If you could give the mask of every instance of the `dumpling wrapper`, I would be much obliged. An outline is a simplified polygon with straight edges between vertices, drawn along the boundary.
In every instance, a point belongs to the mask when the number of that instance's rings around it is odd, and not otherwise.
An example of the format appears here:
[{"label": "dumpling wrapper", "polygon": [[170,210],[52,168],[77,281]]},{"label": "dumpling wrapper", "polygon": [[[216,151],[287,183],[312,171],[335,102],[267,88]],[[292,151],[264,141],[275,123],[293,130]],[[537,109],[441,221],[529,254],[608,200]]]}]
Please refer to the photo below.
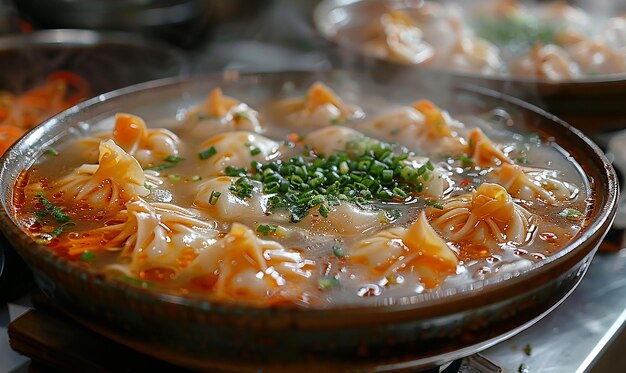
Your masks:
[{"label": "dumpling wrapper", "polygon": [[[199,165],[202,175],[213,176],[218,176],[223,175],[223,171],[229,166],[237,168],[248,168],[253,160],[261,162],[267,162],[279,156],[279,143],[261,135],[246,131],[235,131],[216,135],[208,139],[201,144],[200,149],[205,151],[211,148],[215,148],[216,153],[205,159],[199,161]],[[252,151],[258,149],[257,155]]]},{"label": "dumpling wrapper", "polygon": [[297,301],[304,297],[314,272],[315,266],[314,262],[307,260],[297,251],[285,248],[279,243],[258,238],[250,228],[238,223],[233,223],[230,232],[209,249],[202,252],[187,268],[183,276],[191,282],[191,286],[195,286],[212,294],[219,298],[254,304],[272,304]]},{"label": "dumpling wrapper", "polygon": [[384,230],[375,234],[369,238],[360,241],[350,249],[347,258],[350,262],[368,267],[373,276],[384,278],[395,272],[396,273],[411,272],[416,273],[426,288],[431,289],[440,285],[445,278],[456,273],[458,258],[442,238],[435,232],[426,219],[426,215],[422,212],[414,223],[407,228],[398,227]]},{"label": "dumpling wrapper", "polygon": [[84,164],[76,169],[70,174],[57,181],[54,185],[56,191],[63,192],[65,198],[70,197],[88,202],[93,208],[109,208],[120,203],[124,203],[137,196],[144,197],[150,194],[150,190],[145,187],[147,179],[142,168],[137,160],[122,149],[112,140],[100,142],[98,164]]},{"label": "dumpling wrapper", "polygon": [[223,96],[221,88],[215,88],[210,93],[205,102],[192,110],[188,113],[185,125],[187,130],[194,136],[204,138],[218,134],[231,131],[248,131],[258,133],[263,133],[263,128],[260,123],[258,112],[248,106],[248,105],[228,96]]},{"label": "dumpling wrapper", "polygon": [[491,249],[498,244],[505,243],[516,245],[522,244],[528,241],[533,215],[521,206],[515,203],[505,188],[497,184],[483,183],[478,189],[471,194],[454,197],[443,203],[443,209],[428,208],[427,212],[433,227],[439,231],[445,239],[457,243],[469,243],[486,246]]}]

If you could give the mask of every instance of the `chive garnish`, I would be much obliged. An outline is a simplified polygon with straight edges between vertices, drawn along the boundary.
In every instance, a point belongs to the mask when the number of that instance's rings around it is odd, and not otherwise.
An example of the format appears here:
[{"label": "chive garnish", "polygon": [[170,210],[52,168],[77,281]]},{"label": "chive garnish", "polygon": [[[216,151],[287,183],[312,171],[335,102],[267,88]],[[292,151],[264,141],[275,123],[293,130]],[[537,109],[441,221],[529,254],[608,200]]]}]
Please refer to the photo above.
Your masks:
[{"label": "chive garnish", "polygon": [[339,280],[334,277],[328,276],[330,277],[322,277],[318,279],[318,288],[323,291],[327,291],[333,289],[339,288],[340,284]]},{"label": "chive garnish", "polygon": [[52,148],[49,148],[45,150],[44,153],[46,155],[58,156],[59,154],[59,153],[56,149]]},{"label": "chive garnish", "polygon": [[231,185],[229,189],[232,193],[238,197],[243,198],[250,198],[255,187],[250,182],[248,178],[244,177],[241,177]]},{"label": "chive garnish", "polygon": [[80,260],[88,262],[94,260],[96,256],[93,252],[89,251],[85,251],[79,256]]},{"label": "chive garnish", "polygon": [[214,146],[211,147],[197,154],[201,160],[209,159],[208,158],[216,154],[217,152],[217,151]]},{"label": "chive garnish", "polygon": [[339,258],[343,258],[345,256],[344,251],[342,247],[337,245],[333,245],[332,247],[332,251],[335,257]]},{"label": "chive garnish", "polygon": [[276,232],[278,228],[278,226],[277,225],[269,224],[261,224],[256,228],[256,232],[263,236],[266,236]]},{"label": "chive garnish", "polygon": [[213,191],[212,191],[209,197],[209,204],[211,205],[215,205],[221,195],[221,192]]},{"label": "chive garnish", "polygon": [[[359,139],[348,143],[345,149],[327,157],[313,152],[288,158],[264,163],[253,161],[248,169],[229,166],[223,171],[226,176],[245,177],[260,182],[263,187],[263,193],[272,195],[267,206],[270,212],[274,209],[286,209],[290,214],[291,222],[300,222],[314,206],[322,217],[328,217],[329,207],[338,205],[343,201],[351,202],[364,209],[371,208],[375,200],[386,202],[397,200],[404,200],[422,191],[424,183],[430,179],[435,167],[430,161],[418,167],[409,157],[414,155],[405,149],[396,150],[389,144],[369,139]],[[232,191],[242,198],[251,195],[252,187],[242,188],[240,178],[231,185]]]},{"label": "chive garnish", "polygon": [[255,156],[260,154],[261,153],[261,149],[257,148],[252,148],[250,151],[251,156]]},{"label": "chive garnish", "polygon": [[45,214],[49,214],[53,216],[57,222],[64,223],[68,222],[71,218],[69,216],[63,213],[61,208],[55,205],[43,196],[39,196],[39,202],[43,204],[45,210],[39,210],[43,212],[36,213],[37,217],[41,218],[45,217]]},{"label": "chive garnish", "polygon": [[163,159],[167,162],[173,163],[177,163],[185,159],[181,157],[176,155],[170,155]]},{"label": "chive garnish", "polygon": [[564,217],[568,220],[576,222],[582,220],[584,217],[584,213],[576,209],[572,208],[565,208],[560,214],[559,212],[559,216]]}]

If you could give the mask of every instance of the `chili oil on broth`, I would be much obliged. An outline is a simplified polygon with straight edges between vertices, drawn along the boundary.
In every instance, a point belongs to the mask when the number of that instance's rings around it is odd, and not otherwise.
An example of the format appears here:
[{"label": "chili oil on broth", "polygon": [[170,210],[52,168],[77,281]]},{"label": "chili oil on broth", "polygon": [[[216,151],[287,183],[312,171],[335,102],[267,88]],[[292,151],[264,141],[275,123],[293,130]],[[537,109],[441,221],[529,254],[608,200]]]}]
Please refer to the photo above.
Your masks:
[{"label": "chili oil on broth", "polygon": [[[168,265],[137,266],[142,260],[121,255],[123,243],[103,249],[97,247],[120,233],[93,235],[94,230],[123,223],[128,217],[119,201],[104,209],[73,201],[54,189],[53,183],[84,163],[97,163],[97,141],[81,140],[65,144],[54,152],[46,152],[24,175],[26,181],[17,186],[16,214],[21,225],[31,236],[70,259],[138,285],[176,294],[197,297],[215,297],[215,273],[200,279],[183,273],[193,260],[212,249],[230,252],[224,241],[247,242],[253,239],[269,242],[261,252],[270,264],[277,258],[285,258],[283,272],[273,271],[270,266],[256,275],[280,278],[277,295],[264,288],[246,290],[246,275],[232,281],[245,282],[230,293],[231,301],[265,305],[295,304],[307,307],[324,307],[354,304],[380,304],[421,293],[465,285],[480,280],[524,270],[557,252],[576,236],[584,223],[589,188],[582,176],[579,166],[565,156],[557,145],[543,142],[532,134],[515,134],[486,117],[464,117],[460,123],[447,116],[458,139],[468,139],[473,126],[480,128],[500,153],[512,161],[480,166],[473,162],[465,141],[456,153],[434,149],[425,154],[418,146],[408,146],[417,156],[426,156],[447,184],[440,196],[416,195],[390,201],[375,200],[364,206],[342,202],[363,215],[364,225],[353,224],[352,231],[328,223],[340,207],[330,206],[329,216],[324,218],[316,206],[298,223],[291,222],[285,211],[266,211],[257,215],[250,206],[239,206],[243,212],[234,219],[222,219],[197,203],[199,187],[213,178],[205,170],[213,155],[203,159],[198,156],[216,143],[190,132],[186,122],[170,129],[180,138],[174,163],[161,157],[142,166],[150,176],[145,179],[150,193],[142,198],[147,205],[171,204],[191,213],[191,217],[168,211],[174,222],[191,221],[189,228],[200,232],[192,244],[196,251],[188,250]],[[362,110],[354,105],[353,111],[329,110],[329,117],[310,127],[300,127],[287,122],[274,124],[266,119],[280,117],[282,107],[264,106],[258,117],[264,132],[253,137],[266,136],[276,144],[269,152],[251,158],[268,163],[313,153],[305,139],[315,130],[359,131],[371,138],[390,137],[367,129],[367,124],[406,108],[395,104],[369,109],[364,99]],[[484,224],[471,215],[465,220],[460,212],[472,205],[472,198],[483,184],[497,184],[503,180],[499,173],[504,168],[512,172],[520,167],[540,185],[555,182],[547,189],[563,192],[563,184],[572,193],[557,203],[549,203],[540,196],[510,196],[509,205],[529,216],[525,235],[516,242],[492,236],[505,235],[512,223],[494,217]],[[405,242],[412,229],[434,239],[418,244],[434,248],[440,239],[455,257],[447,267],[440,265],[442,258],[435,253],[428,269],[418,260],[407,259],[409,246]],[[454,218],[482,231],[483,238],[449,239],[461,225],[435,221],[453,204],[461,204]],[[87,248],[72,255],[62,243],[70,238],[89,242]],[[42,205],[42,195],[68,217],[68,222],[57,221],[54,212]],[[390,145],[394,154],[407,153],[407,145]],[[256,143],[243,143],[248,153],[259,147]],[[248,252],[232,260],[253,261]],[[358,258],[373,258],[384,258],[375,265]],[[258,198],[263,187],[252,182],[259,190],[248,201]],[[423,211],[427,224],[416,227]],[[229,136],[234,131],[226,131],[212,136]],[[147,214],[137,202],[137,214]],[[220,273],[218,264],[206,267]],[[96,140],[113,137],[110,131]],[[247,227],[255,234],[252,238],[242,227]],[[398,253],[384,257],[387,249]],[[525,190],[514,183],[511,190]],[[270,232],[263,231],[259,226],[269,226]],[[275,300],[265,301],[262,293]],[[500,191],[493,192],[497,201]],[[226,191],[218,198],[227,198]],[[355,215],[349,209],[346,216]],[[289,288],[284,294],[281,286]],[[272,245],[280,244],[284,250]]]}]

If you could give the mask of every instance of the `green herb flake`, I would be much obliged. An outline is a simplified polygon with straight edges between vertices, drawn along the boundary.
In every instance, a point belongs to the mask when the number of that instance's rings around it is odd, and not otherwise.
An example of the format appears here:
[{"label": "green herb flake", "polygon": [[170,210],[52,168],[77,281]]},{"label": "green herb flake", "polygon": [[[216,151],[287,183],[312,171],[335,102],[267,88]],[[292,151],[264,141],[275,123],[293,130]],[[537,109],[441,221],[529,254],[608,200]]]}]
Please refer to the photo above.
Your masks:
[{"label": "green herb flake", "polygon": [[185,159],[181,157],[176,155],[170,155],[163,159],[167,162],[173,163],[177,163]]},{"label": "green herb flake", "polygon": [[322,217],[327,218],[329,213],[329,211],[326,205],[325,204],[321,204],[318,210],[318,211]]},{"label": "green herb flake", "polygon": [[54,229],[51,234],[56,237],[60,236],[63,233],[69,229],[70,229],[76,226],[76,224],[72,222],[68,222]]},{"label": "green herb flake", "polygon": [[559,216],[564,217],[568,220],[575,222],[581,221],[585,217],[584,213],[576,209],[572,208],[565,208],[560,214],[559,212]]},{"label": "green herb flake", "polygon": [[39,196],[39,202],[44,205],[45,212],[53,216],[57,222],[64,223],[69,221],[70,217],[62,212],[61,208],[56,206],[51,202],[43,196]]},{"label": "green herb flake", "polygon": [[326,276],[328,277],[322,277],[318,278],[318,288],[323,291],[328,291],[333,289],[337,289],[341,287],[340,281],[334,277],[330,276]]},{"label": "green herb flake", "polygon": [[532,348],[531,344],[526,344],[523,349],[523,351],[527,356],[531,356],[532,352]]},{"label": "green herb flake", "polygon": [[255,147],[250,150],[250,154],[251,156],[255,156],[261,154],[261,149]]},{"label": "green herb flake", "polygon": [[338,258],[342,258],[346,256],[345,255],[343,247],[337,245],[333,245],[332,248],[333,255]]},{"label": "green herb flake", "polygon": [[181,175],[176,174],[172,174],[168,176],[168,179],[171,181],[175,181],[173,182],[180,181],[182,179]]},{"label": "green herb flake", "polygon": [[252,197],[252,193],[254,189],[254,186],[247,177],[241,177],[233,183],[228,189],[235,195],[240,198],[248,198]]},{"label": "green herb flake", "polygon": [[54,156],[58,156],[60,154],[56,149],[52,148],[49,148],[44,151],[45,156],[46,155]]},{"label": "green herb flake", "polygon": [[209,198],[209,201],[208,201],[210,205],[216,205],[216,204],[218,200],[221,195],[221,193],[222,192],[212,191]]},{"label": "green herb flake", "polygon": [[126,275],[123,275],[118,278],[123,281],[133,285],[138,286],[145,288],[154,288],[155,284],[149,281],[144,280],[130,276]]},{"label": "green herb flake", "polygon": [[217,151],[214,146],[210,147],[210,148],[203,151],[199,153],[198,154],[199,159],[204,160],[208,159],[209,158],[217,153]]},{"label": "green herb flake", "polygon": [[432,207],[436,209],[442,210],[444,207],[436,200],[429,200],[424,204],[427,206]]},{"label": "green herb flake", "polygon": [[87,262],[89,262],[95,259],[97,255],[90,251],[84,251],[79,257],[80,260]]},{"label": "green herb flake", "polygon": [[473,163],[473,162],[472,158],[466,155],[461,155],[463,156],[460,156],[459,160],[461,163],[462,167],[470,167]]},{"label": "green herb flake", "polygon": [[257,226],[256,230],[260,235],[265,236],[275,233],[276,233],[278,227],[277,225],[269,224],[259,224],[261,225]]}]

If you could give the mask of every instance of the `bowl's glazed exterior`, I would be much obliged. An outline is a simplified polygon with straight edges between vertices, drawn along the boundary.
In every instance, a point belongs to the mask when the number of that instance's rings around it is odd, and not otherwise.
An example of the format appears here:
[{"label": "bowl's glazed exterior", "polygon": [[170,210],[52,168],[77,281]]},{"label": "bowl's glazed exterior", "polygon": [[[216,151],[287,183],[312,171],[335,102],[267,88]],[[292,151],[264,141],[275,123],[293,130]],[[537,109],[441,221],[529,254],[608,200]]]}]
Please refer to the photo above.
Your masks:
[{"label": "bowl's glazed exterior", "polygon": [[[452,80],[485,87],[517,97],[532,103],[561,118],[588,134],[593,134],[626,128],[626,106],[622,105],[626,98],[626,73],[583,77],[579,79],[552,81],[546,79],[508,76],[496,76],[451,70],[432,65],[426,66],[410,65],[368,55],[359,45],[339,36],[339,31],[347,27],[366,24],[387,10],[390,3],[385,0],[324,0],[317,5],[313,17],[313,22],[319,35],[324,40],[328,57],[336,68],[365,69],[382,69],[400,75],[428,74],[437,76],[440,80]],[[407,1],[390,4],[401,7],[420,7],[424,1]]]},{"label": "bowl's glazed exterior", "polygon": [[[310,369],[314,365],[320,370],[371,370],[412,369],[430,366],[468,355],[504,339],[524,329],[555,307],[574,289],[584,274],[600,242],[609,228],[615,213],[618,189],[615,173],[598,148],[578,131],[560,120],[518,100],[479,88],[438,89],[430,83],[385,78],[383,72],[372,77],[344,72],[312,73],[289,72],[251,75],[223,74],[149,83],[107,94],[70,109],[33,130],[4,155],[0,171],[1,228],[33,270],[39,287],[60,307],[83,324],[115,340],[152,355],[187,367],[210,370],[257,371],[289,371]],[[368,307],[345,307],[330,309],[262,308],[163,294],[104,277],[81,265],[59,257],[46,248],[37,244],[17,226],[12,216],[12,187],[20,171],[29,166],[42,150],[62,139],[89,133],[118,111],[132,112],[145,118],[147,123],[169,115],[174,118],[176,114],[203,99],[211,88],[218,86],[234,96],[251,101],[253,106],[262,100],[284,94],[285,88],[302,90],[317,79],[330,83],[342,94],[378,95],[388,100],[408,101],[426,96],[455,113],[481,114],[499,106],[511,113],[517,130],[537,132],[546,140],[554,140],[582,166],[581,174],[586,175],[594,202],[586,225],[577,238],[561,251],[526,270],[455,288],[418,295],[391,303]]]}]

